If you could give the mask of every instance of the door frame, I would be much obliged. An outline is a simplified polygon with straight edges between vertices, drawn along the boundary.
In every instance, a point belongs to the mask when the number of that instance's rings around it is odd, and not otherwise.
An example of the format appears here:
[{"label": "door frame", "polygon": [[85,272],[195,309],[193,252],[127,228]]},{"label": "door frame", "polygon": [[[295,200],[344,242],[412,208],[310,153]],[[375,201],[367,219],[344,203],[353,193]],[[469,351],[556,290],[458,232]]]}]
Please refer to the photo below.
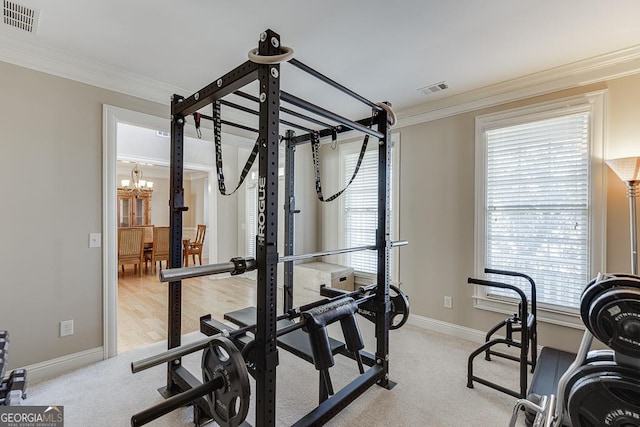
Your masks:
[{"label": "door frame", "polygon": [[[118,304],[117,285],[118,281],[117,254],[117,175],[116,171],[117,155],[117,128],[118,122],[165,132],[170,132],[170,123],[169,119],[103,104],[103,171],[102,176],[103,212],[102,228],[103,232],[102,245],[103,287],[103,343],[104,359],[117,356],[117,310]],[[210,235],[217,236],[217,192],[212,190],[212,184],[216,178],[214,165],[192,164],[185,163],[185,168],[207,172],[209,179],[208,193],[209,199],[208,216]],[[209,239],[209,260],[217,260],[217,246],[214,239]]]}]

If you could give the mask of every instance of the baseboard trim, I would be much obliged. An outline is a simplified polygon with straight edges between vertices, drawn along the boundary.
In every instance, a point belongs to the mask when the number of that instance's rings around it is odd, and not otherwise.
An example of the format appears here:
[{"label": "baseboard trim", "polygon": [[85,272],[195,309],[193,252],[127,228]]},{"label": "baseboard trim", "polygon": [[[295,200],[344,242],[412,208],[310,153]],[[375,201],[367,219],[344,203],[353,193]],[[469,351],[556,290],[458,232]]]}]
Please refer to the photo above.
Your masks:
[{"label": "baseboard trim", "polygon": [[103,360],[104,358],[104,351],[103,347],[98,347],[72,354],[49,360],[23,367],[26,369],[28,381],[42,380],[56,376]]},{"label": "baseboard trim", "polygon": [[486,332],[434,319],[413,314],[410,314],[408,321],[409,324],[431,331],[437,332],[476,343],[484,343]]},{"label": "baseboard trim", "polygon": [[[434,319],[413,314],[410,314],[407,323],[427,330],[440,333],[457,338],[480,344],[485,343],[486,332]],[[518,350],[512,347],[508,348],[505,346],[499,350],[517,355]],[[492,338],[504,338],[504,336],[496,334]],[[543,347],[538,344],[538,355]]]}]

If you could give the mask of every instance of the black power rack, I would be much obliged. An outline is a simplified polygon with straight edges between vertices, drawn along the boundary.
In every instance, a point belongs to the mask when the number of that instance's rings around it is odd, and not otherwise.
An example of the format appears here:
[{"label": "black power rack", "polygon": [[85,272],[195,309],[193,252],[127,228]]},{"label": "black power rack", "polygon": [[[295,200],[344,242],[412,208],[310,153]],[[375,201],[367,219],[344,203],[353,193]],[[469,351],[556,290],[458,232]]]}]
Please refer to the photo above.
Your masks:
[{"label": "black power rack", "polygon": [[[185,118],[210,104],[236,105],[221,99],[231,94],[258,101],[259,130],[227,122],[222,123],[258,132],[259,156],[258,196],[259,203],[256,258],[257,270],[257,326],[255,330],[256,406],[255,422],[259,426],[275,426],[276,412],[276,370],[278,363],[278,352],[276,344],[277,300],[278,173],[279,127],[280,123],[308,131],[297,137],[290,129],[284,138],[286,145],[285,162],[285,258],[292,255],[295,206],[294,195],[294,153],[297,146],[341,133],[355,130],[378,139],[378,219],[375,247],[377,255],[376,293],[369,308],[376,313],[375,324],[376,346],[375,355],[369,354],[365,356],[369,369],[300,420],[299,425],[324,424],[375,383],[390,389],[394,384],[388,379],[389,327],[391,306],[389,295],[389,258],[392,245],[390,233],[390,207],[391,111],[387,106],[371,102],[295,59],[289,59],[289,63],[372,108],[373,114],[361,120],[353,121],[280,90],[280,64],[247,61],[187,98],[174,94],[171,101],[171,147],[170,218],[171,240],[169,262],[172,269],[181,267],[183,212],[189,209],[184,204],[183,171],[184,137]],[[168,302],[168,349],[181,345],[181,312],[182,280],[169,281]],[[168,363],[166,385],[160,392],[166,397],[190,390],[200,385],[200,381],[181,365],[181,358]],[[280,112],[293,113],[281,107],[281,103],[287,103],[338,124],[317,131],[281,120]],[[261,35],[256,54],[263,58],[281,55],[280,36],[271,30],[267,30]],[[285,285],[283,312],[293,308],[293,259],[285,263],[284,277]],[[199,425],[212,418],[208,404],[203,397],[194,401],[194,422]],[[259,99],[248,96],[238,90],[257,80],[260,90]],[[323,122],[295,112],[294,115],[317,125]]]}]

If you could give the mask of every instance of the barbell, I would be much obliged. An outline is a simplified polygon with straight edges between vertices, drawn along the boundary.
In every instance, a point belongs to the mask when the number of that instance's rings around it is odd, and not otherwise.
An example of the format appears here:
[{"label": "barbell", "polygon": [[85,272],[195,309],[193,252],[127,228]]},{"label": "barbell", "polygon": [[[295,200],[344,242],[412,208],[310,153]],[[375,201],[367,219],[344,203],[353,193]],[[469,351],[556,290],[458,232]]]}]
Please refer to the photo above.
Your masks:
[{"label": "barbell", "polygon": [[237,427],[245,420],[248,413],[250,402],[250,388],[248,372],[241,354],[230,339],[220,336],[212,338],[204,349],[201,361],[203,384],[171,397],[160,403],[131,416],[131,427],[138,427],[146,424],[166,414],[199,398],[204,397],[209,406],[212,417],[221,427]]},{"label": "barbell", "polygon": [[[227,331],[208,337],[177,347],[170,349],[162,353],[131,363],[131,367],[132,373],[137,373],[141,371],[179,358],[200,350],[204,349],[209,346],[210,342],[218,338],[232,338],[250,332],[254,331],[257,325],[253,324],[231,331]],[[302,313],[317,307],[323,306],[353,297],[359,297],[356,301],[359,305],[374,298],[375,293],[370,293],[375,287],[375,285],[370,285],[359,288],[358,290],[350,292],[331,298],[324,298],[314,302],[298,307],[293,308],[286,313],[277,317],[276,321],[288,319],[294,319],[300,317]],[[294,325],[276,331],[276,335],[280,336],[298,329],[304,327],[304,322],[300,321]]]},{"label": "barbell", "polygon": [[[171,282],[191,278],[224,273],[229,273],[232,275],[238,275],[246,272],[255,270],[257,266],[256,258],[248,257],[235,257],[228,262],[168,269],[160,271],[160,282]],[[375,250],[379,248],[375,245],[366,245],[357,247],[331,250],[305,254],[284,256],[278,258],[278,263],[302,260],[345,253],[368,250]],[[408,240],[391,242],[391,247],[407,246]]]}]

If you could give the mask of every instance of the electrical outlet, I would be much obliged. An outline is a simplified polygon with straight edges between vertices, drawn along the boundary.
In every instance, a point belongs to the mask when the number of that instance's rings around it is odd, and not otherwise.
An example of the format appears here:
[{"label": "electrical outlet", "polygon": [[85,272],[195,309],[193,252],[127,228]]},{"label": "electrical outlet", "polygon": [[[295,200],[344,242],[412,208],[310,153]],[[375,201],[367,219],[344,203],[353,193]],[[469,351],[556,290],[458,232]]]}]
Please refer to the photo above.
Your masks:
[{"label": "electrical outlet", "polygon": [[74,334],[74,325],[73,320],[68,320],[64,321],[60,321],[60,337],[69,336]]},{"label": "electrical outlet", "polygon": [[443,304],[445,308],[452,308],[452,297],[450,296],[444,296],[444,300]]}]

